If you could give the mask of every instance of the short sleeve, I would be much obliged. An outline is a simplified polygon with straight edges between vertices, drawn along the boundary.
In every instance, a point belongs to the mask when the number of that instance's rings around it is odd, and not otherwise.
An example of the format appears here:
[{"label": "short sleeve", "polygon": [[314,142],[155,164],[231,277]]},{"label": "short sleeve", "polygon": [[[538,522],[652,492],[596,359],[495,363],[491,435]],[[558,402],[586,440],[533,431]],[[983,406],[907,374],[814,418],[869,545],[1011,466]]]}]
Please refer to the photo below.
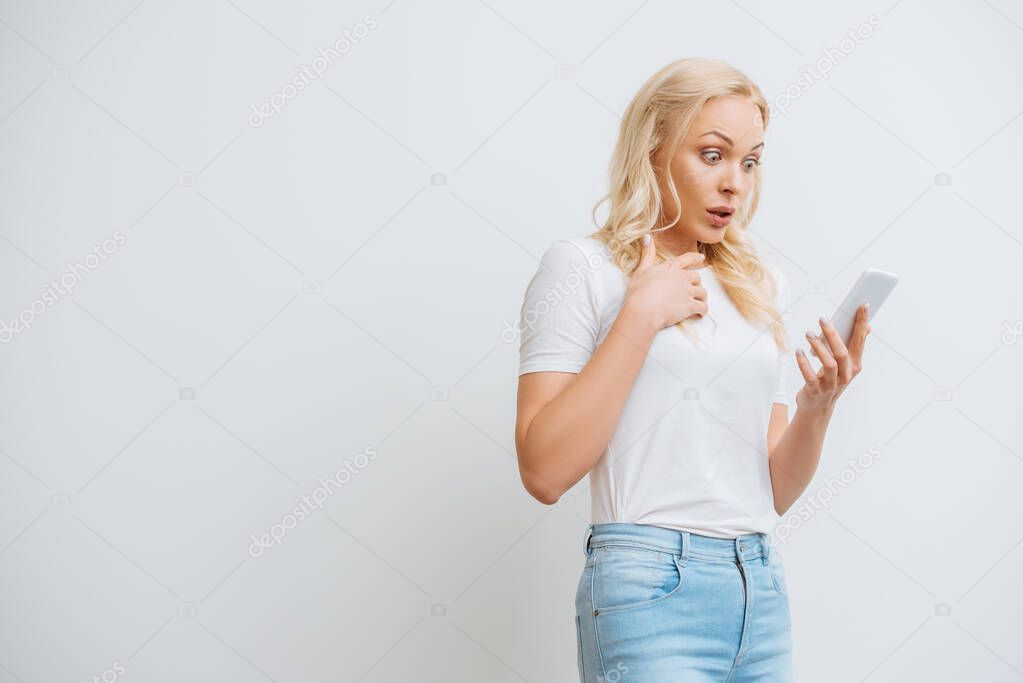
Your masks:
[{"label": "short sleeve", "polygon": [[[778,350],[778,381],[772,402],[792,406],[789,397],[789,380],[788,375],[789,365],[786,361],[789,357],[787,352]],[[780,314],[784,316],[786,309],[791,305],[791,294],[787,278],[780,268],[774,268],[773,272],[778,286],[778,290],[775,300],[775,304]]]},{"label": "short sleeve", "polygon": [[558,371],[578,373],[586,364],[596,348],[600,327],[597,271],[592,260],[600,260],[596,253],[590,259],[580,246],[568,240],[560,240],[551,245],[542,256],[540,265],[527,286],[518,322],[520,338],[520,354],[519,375],[540,371]]}]

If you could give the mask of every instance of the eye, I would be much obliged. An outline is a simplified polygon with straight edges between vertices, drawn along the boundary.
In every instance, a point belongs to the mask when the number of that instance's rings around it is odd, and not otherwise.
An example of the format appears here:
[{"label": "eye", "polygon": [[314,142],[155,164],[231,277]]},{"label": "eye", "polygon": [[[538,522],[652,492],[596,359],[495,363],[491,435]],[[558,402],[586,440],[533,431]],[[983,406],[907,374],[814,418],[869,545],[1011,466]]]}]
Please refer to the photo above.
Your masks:
[{"label": "eye", "polygon": [[754,157],[746,159],[743,163],[744,163],[744,168],[748,171],[753,171],[757,167],[761,165],[761,161],[757,158]]},{"label": "eye", "polygon": [[[704,159],[710,163],[713,163],[720,159],[721,156],[719,152],[715,150],[708,150],[702,153]],[[716,158],[712,159],[708,159],[708,155],[715,155]]]}]

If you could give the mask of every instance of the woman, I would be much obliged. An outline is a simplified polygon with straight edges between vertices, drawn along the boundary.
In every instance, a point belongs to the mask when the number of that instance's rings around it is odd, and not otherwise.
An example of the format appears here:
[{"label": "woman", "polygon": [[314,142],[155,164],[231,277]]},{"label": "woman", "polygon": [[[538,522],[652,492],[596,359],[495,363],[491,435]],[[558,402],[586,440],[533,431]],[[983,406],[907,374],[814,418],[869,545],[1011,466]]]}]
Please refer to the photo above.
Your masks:
[{"label": "woman", "polygon": [[523,485],[538,500],[550,505],[588,473],[592,522],[587,529],[584,566],[576,594],[576,624],[581,682],[788,681],[792,677],[790,616],[783,566],[767,539],[777,522],[812,480],[836,400],[859,372],[868,326],[865,306],[859,309],[848,348],[824,318],[819,324],[831,350],[811,331],[806,336],[822,368],[816,371],[800,348],[794,357],[805,383],[795,396],[796,411],[790,424],[784,371],[788,356],[782,313],[791,300],[782,271],[762,265],[747,233],[757,205],[768,106],[759,88],[740,71],[715,59],[684,59],[666,66],[647,81],[626,110],[610,169],[609,216],[597,233],[552,243],[528,286],[522,311],[516,447]]}]

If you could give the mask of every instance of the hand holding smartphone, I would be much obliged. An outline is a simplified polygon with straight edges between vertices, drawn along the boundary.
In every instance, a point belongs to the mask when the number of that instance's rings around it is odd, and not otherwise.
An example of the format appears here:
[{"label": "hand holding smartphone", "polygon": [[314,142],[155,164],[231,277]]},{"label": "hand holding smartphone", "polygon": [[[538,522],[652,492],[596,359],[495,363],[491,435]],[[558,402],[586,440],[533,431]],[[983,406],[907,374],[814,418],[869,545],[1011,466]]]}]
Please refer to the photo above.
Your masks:
[{"label": "hand holding smartphone", "polygon": [[[875,315],[894,288],[899,279],[897,275],[874,268],[866,268],[854,284],[830,320],[843,341],[848,347],[854,325],[857,310],[865,303],[869,304],[868,313],[868,322]],[[819,335],[827,347],[831,350],[825,335]]]}]

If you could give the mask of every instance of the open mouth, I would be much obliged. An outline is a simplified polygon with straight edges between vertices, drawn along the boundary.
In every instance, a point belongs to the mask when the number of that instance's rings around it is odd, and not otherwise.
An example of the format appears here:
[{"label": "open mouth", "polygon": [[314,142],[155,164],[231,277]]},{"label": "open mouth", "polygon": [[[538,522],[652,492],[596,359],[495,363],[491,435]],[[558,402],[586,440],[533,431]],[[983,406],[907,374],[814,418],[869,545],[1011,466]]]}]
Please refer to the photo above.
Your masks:
[{"label": "open mouth", "polygon": [[724,227],[729,223],[734,210],[728,207],[716,207],[707,210],[711,224],[716,227]]}]

